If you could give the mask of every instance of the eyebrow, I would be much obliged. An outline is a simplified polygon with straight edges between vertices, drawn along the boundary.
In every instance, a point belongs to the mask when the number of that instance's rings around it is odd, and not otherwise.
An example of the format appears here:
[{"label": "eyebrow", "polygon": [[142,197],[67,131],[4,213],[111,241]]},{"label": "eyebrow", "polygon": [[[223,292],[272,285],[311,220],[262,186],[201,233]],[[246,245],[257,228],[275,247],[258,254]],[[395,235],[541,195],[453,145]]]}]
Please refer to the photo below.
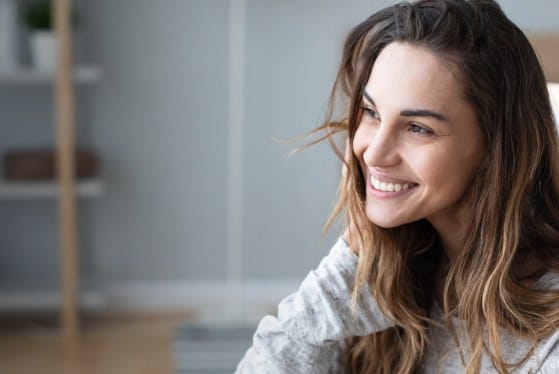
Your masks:
[{"label": "eyebrow", "polygon": [[[409,117],[430,117],[440,121],[448,122],[448,118],[442,114],[437,112],[432,111],[427,109],[405,109],[400,112],[400,116]],[[369,94],[365,91],[363,91],[363,95],[366,99],[368,101],[374,106],[376,106],[374,101]]]}]

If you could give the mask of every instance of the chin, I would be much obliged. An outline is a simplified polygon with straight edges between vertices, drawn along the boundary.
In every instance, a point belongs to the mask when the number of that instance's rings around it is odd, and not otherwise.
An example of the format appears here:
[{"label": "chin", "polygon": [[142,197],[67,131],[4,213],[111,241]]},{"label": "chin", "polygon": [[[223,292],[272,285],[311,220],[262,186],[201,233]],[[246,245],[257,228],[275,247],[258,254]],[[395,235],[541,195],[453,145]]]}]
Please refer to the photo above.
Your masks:
[{"label": "chin", "polygon": [[373,215],[368,213],[367,216],[368,220],[375,225],[382,228],[388,229],[393,228],[404,225],[405,224],[410,222],[408,222],[403,220],[395,219],[386,219],[386,217],[382,218],[378,217],[378,215]]}]

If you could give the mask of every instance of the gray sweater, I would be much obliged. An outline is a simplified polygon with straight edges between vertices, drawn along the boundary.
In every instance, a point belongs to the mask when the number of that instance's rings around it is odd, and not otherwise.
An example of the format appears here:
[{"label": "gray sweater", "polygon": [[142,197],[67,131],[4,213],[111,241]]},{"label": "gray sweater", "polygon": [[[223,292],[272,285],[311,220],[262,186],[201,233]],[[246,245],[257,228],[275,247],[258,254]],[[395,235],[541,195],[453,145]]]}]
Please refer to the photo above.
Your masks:
[{"label": "gray sweater", "polygon": [[[362,336],[381,331],[394,325],[392,321],[384,315],[367,287],[362,290],[358,300],[356,318],[352,317],[350,306],[351,288],[357,266],[357,257],[340,237],[316,270],[310,272],[296,292],[286,298],[279,304],[277,317],[267,316],[261,320],[253,338],[253,344],[239,363],[236,372],[240,374],[294,373],[341,373],[345,371],[340,359],[345,339],[350,336]],[[430,343],[422,367],[424,373],[461,373],[464,369],[454,338],[443,324],[441,309],[435,305],[431,311],[431,317],[442,324],[430,330]],[[514,373],[559,373],[559,330],[540,342],[532,356]],[[515,362],[521,359],[530,348],[529,343],[503,332],[504,355],[507,362]],[[559,275],[547,272],[535,285],[541,288],[559,288]],[[482,360],[481,373],[497,372],[485,355]],[[460,321],[456,319],[452,321],[459,326]]]}]

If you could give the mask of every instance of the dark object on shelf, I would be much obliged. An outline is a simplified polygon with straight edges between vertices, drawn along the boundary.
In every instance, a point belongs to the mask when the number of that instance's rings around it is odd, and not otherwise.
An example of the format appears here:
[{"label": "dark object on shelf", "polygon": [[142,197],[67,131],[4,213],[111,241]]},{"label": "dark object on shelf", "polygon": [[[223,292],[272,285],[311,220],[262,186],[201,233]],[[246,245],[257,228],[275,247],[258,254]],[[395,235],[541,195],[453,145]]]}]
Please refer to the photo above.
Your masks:
[{"label": "dark object on shelf", "polygon": [[[52,150],[30,150],[28,151],[10,151],[5,154],[4,159],[4,165],[5,179],[13,181],[23,181],[52,180],[56,178],[57,172],[56,153]],[[92,178],[97,176],[99,171],[99,160],[94,152],[87,150],[77,150],[75,158],[75,177],[80,178]]]},{"label": "dark object on shelf", "polygon": [[[24,24],[31,30],[43,30],[48,31],[54,29],[53,20],[53,5],[51,0],[36,0],[34,1],[29,1],[24,4],[21,14],[21,18]],[[74,8],[71,13],[71,22],[73,26],[76,26],[80,20],[76,9]]]}]

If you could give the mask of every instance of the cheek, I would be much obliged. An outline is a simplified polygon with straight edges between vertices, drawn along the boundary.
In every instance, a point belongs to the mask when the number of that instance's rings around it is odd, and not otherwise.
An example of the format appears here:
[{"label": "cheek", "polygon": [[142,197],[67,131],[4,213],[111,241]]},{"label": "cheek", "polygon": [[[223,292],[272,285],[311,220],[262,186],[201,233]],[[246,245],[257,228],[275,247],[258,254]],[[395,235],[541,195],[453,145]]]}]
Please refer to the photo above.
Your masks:
[{"label": "cheek", "polygon": [[452,151],[448,150],[438,150],[429,154],[417,155],[409,160],[412,168],[430,192],[437,192],[439,198],[450,199],[459,198],[468,188],[476,171],[479,167],[480,161],[477,154],[467,153],[463,153],[458,150]]},{"label": "cheek", "polygon": [[367,143],[363,133],[363,131],[359,131],[359,127],[355,134],[352,144],[352,148],[354,156],[356,159],[359,166],[360,172],[361,170],[362,175],[360,179],[360,183],[366,183],[365,179],[367,175],[367,167],[363,160],[363,155],[367,147]]},{"label": "cheek", "polygon": [[352,146],[354,155],[359,159],[361,159],[366,147],[364,136],[363,132],[362,127],[358,127],[354,135]]}]

